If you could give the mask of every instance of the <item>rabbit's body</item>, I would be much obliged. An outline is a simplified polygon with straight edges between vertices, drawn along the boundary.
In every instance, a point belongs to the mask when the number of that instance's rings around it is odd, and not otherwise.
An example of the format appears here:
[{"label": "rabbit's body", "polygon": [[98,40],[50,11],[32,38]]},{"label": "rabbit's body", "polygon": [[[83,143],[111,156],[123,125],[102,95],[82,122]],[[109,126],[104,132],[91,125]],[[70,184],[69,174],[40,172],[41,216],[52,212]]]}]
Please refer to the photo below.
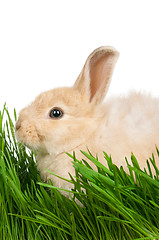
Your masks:
[{"label": "rabbit's body", "polygon": [[87,147],[95,156],[97,153],[100,162],[106,165],[106,161],[104,157],[103,151],[112,156],[113,161],[117,166],[126,166],[125,156],[130,160],[132,151],[137,158],[142,169],[146,166],[146,159],[150,157],[153,152],[155,155],[155,145],[157,145],[159,140],[159,99],[137,93],[131,93],[126,97],[108,99],[104,104],[101,103],[107,90],[113,69],[118,56],[117,51],[112,48],[107,48],[103,47],[96,50],[89,56],[83,69],[75,84],[72,88],[59,88],[43,93],[29,106],[21,111],[16,127],[16,134],[19,140],[26,145],[37,152],[37,164],[43,178],[50,177],[55,185],[67,189],[71,187],[67,182],[61,180],[46,172],[47,169],[65,178],[68,178],[68,173],[74,174],[74,170],[71,159],[66,155],[66,151],[71,154],[75,153],[78,159],[84,158],[80,150],[87,151]]},{"label": "rabbit's body", "polygon": [[[76,147],[71,143],[69,147],[63,152],[58,154],[54,153],[54,148],[52,145],[50,150],[51,154],[47,154],[39,153],[37,156],[38,167],[44,179],[48,175],[49,179],[51,177],[54,184],[59,187],[66,188],[70,185],[65,186],[66,182],[54,177],[47,173],[45,169],[48,169],[56,174],[65,178],[68,178],[68,172],[74,175],[74,169],[72,165],[71,159],[67,156],[65,152],[72,154],[75,152],[77,159],[82,159],[84,157],[80,150],[87,151],[87,147],[95,157],[98,152],[99,161],[106,166],[106,161],[104,157],[103,151],[112,156],[113,162],[118,166],[126,167],[125,157],[127,157],[129,161],[131,157],[131,151],[136,156],[143,170],[146,166],[146,159],[151,158],[152,153],[156,154],[155,144],[158,144],[159,138],[159,100],[139,93],[129,93],[128,97],[111,98],[96,111],[91,124],[94,124],[95,126],[91,133],[85,129],[85,136],[88,136],[82,144],[76,143]],[[103,116],[101,116],[100,121],[95,118],[96,114],[101,114],[101,111]],[[72,145],[74,149],[70,149]],[[89,162],[90,166],[91,162]]]}]

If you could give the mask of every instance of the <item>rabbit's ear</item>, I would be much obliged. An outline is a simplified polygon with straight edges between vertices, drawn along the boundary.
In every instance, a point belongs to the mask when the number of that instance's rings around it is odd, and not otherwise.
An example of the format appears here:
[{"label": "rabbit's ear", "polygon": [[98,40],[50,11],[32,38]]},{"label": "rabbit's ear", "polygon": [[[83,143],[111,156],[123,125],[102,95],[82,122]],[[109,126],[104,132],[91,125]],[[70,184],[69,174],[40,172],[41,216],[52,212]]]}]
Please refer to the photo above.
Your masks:
[{"label": "rabbit's ear", "polygon": [[82,71],[79,76],[74,85],[74,88],[79,90],[83,96],[87,98],[90,103],[98,104],[102,101],[108,89],[111,78],[115,64],[118,58],[119,54],[114,48],[110,47],[100,47],[91,53],[87,59]]}]

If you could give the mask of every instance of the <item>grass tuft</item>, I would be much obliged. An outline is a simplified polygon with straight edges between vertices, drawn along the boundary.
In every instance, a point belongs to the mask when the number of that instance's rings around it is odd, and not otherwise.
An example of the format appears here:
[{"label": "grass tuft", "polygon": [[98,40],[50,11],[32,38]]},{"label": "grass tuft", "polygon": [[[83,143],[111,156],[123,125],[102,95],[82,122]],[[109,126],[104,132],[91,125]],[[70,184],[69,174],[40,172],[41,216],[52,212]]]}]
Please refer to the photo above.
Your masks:
[{"label": "grass tuft", "polygon": [[[87,162],[76,158],[75,154],[72,156],[68,154],[71,161],[75,169],[76,177],[70,176],[74,187],[70,193],[70,199],[63,196],[57,187],[53,186],[51,182],[45,183],[41,180],[40,175],[37,169],[34,154],[16,141],[14,133],[14,123],[16,119],[16,111],[14,111],[14,122],[11,118],[5,104],[3,109],[0,113],[0,224],[0,239],[17,240],[32,239],[43,240],[41,239],[74,240],[100,240],[107,239],[111,240],[152,239],[159,239],[159,170],[156,165],[154,155],[147,161],[148,171],[142,171],[134,155],[132,153],[132,166],[125,160],[129,169],[129,174],[126,173],[122,167],[120,168],[113,164],[113,160],[104,151],[104,155],[109,167],[107,168],[99,162],[97,156],[95,157],[89,152],[82,152],[84,156],[90,160],[96,167],[98,171],[96,173]],[[159,152],[157,148],[156,149],[159,157]],[[154,177],[152,172],[155,172]]]}]

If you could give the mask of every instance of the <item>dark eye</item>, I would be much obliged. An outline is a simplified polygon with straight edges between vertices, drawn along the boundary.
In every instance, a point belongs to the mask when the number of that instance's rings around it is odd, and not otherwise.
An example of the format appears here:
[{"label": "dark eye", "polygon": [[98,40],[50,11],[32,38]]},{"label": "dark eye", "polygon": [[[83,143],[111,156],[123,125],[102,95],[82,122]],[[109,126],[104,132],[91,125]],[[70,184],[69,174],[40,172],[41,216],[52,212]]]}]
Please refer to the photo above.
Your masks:
[{"label": "dark eye", "polygon": [[55,108],[57,107],[53,108],[50,112],[49,116],[52,118],[53,118],[57,119],[62,117],[63,115],[63,111],[59,108]]}]

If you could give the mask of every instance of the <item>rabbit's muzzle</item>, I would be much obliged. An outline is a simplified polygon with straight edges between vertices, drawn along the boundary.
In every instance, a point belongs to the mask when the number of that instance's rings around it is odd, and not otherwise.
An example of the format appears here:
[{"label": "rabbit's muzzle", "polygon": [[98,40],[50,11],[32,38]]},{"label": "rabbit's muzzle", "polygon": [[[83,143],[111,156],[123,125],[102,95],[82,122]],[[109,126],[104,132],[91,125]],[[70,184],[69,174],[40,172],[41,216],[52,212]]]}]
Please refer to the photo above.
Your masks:
[{"label": "rabbit's muzzle", "polygon": [[34,123],[30,123],[30,122],[26,120],[22,121],[19,119],[16,123],[15,130],[15,134],[18,140],[27,146],[33,148],[37,148],[42,140],[42,136],[39,134]]}]

